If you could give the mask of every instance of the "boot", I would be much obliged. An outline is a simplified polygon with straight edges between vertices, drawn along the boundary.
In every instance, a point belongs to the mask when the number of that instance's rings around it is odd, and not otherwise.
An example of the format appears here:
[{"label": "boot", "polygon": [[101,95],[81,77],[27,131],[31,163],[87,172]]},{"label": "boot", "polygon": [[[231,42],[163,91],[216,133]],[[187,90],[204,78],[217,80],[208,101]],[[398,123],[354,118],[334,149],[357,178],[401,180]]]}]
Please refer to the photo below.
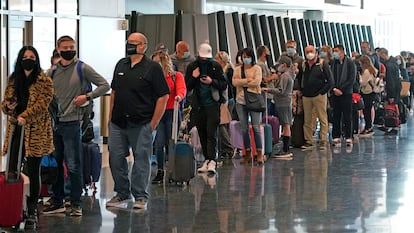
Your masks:
[{"label": "boot", "polygon": [[163,183],[164,177],[164,171],[160,169],[158,169],[157,172],[156,177],[152,180],[152,184],[159,184]]},{"label": "boot", "polygon": [[251,155],[251,151],[250,149],[246,149],[246,154],[241,157],[243,157],[241,161],[240,160],[240,164],[246,164],[251,163],[252,158]]},{"label": "boot", "polygon": [[260,165],[264,164],[264,157],[261,150],[258,150],[257,153],[257,163]]}]

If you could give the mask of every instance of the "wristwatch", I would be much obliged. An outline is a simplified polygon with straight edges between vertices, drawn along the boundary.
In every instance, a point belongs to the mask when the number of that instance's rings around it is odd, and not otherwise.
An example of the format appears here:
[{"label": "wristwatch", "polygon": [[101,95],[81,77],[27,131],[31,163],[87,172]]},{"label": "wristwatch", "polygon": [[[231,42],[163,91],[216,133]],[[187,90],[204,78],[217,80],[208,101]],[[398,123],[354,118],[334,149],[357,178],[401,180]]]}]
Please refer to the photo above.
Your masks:
[{"label": "wristwatch", "polygon": [[92,99],[91,96],[92,95],[86,94],[86,99],[89,101]]}]

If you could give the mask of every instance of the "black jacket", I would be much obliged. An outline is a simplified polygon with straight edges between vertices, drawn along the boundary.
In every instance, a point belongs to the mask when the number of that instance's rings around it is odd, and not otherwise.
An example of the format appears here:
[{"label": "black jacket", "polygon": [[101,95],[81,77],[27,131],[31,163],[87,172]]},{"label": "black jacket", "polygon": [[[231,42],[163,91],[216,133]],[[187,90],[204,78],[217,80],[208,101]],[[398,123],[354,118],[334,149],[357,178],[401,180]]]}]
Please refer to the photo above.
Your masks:
[{"label": "black jacket", "polygon": [[391,57],[387,60],[383,62],[386,68],[385,82],[385,91],[387,95],[387,99],[392,98],[396,99],[397,103],[400,95],[401,88],[400,75],[399,67],[397,62],[395,58],[390,56]]},{"label": "black jacket", "polygon": [[303,91],[302,89],[303,96],[308,97],[314,97],[320,95],[326,94],[330,90],[334,84],[334,80],[328,63],[320,64],[318,59],[310,69],[309,66],[308,61],[305,62],[305,66],[304,68],[302,81],[302,85]]},{"label": "black jacket", "polygon": [[[213,81],[210,85],[218,90],[219,90],[220,99],[219,102],[224,104],[225,100],[223,96],[223,92],[227,87],[227,82],[220,64],[213,60],[207,63],[207,76],[211,77]],[[200,77],[192,77],[192,73],[199,65],[199,57],[196,60],[188,65],[186,72],[185,77],[187,88],[187,92],[194,92],[191,102],[192,108],[196,108],[200,106],[199,102],[200,94]]]},{"label": "black jacket", "polygon": [[[354,63],[350,58],[345,56],[343,61],[337,60],[333,60],[331,65],[331,69],[333,74],[334,82],[334,88],[337,88],[342,91],[343,94],[352,94],[353,92],[353,86],[356,79],[356,68]],[[340,69],[341,64],[342,65],[342,69]]]}]

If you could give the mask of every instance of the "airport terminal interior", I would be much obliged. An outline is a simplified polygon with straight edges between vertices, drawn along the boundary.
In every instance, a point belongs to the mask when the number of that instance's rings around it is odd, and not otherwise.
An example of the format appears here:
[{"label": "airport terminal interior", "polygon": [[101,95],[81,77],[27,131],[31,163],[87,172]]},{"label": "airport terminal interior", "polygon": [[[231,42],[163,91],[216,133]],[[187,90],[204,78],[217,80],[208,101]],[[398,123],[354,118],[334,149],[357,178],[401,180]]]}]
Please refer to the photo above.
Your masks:
[{"label": "airport terminal interior", "polygon": [[[346,233],[350,232],[401,233],[413,232],[410,221],[414,207],[414,177],[411,185],[414,168],[414,121],[412,110],[407,112],[407,122],[400,125],[396,134],[385,133],[376,124],[372,137],[355,137],[353,146],[329,147],[325,150],[314,148],[307,150],[292,148],[293,156],[291,160],[268,158],[264,165],[251,164],[241,164],[237,155],[220,160],[216,175],[197,174],[188,184],[181,185],[165,181],[161,184],[150,184],[150,197],[147,210],[132,209],[133,201],[118,208],[104,206],[114,195],[114,184],[109,165],[107,117],[109,108],[109,94],[94,101],[94,117],[95,142],[99,144],[102,154],[102,167],[100,180],[95,184],[96,189],[83,189],[82,200],[83,216],[73,217],[66,213],[47,216],[42,214],[43,204],[39,202],[39,224],[37,229],[25,230],[31,232],[139,233],[143,232],[166,233],[232,233],[252,232],[290,233]],[[288,40],[296,40],[298,54],[303,56],[306,45],[312,44],[316,46],[344,44],[345,54],[351,56],[351,52],[361,52],[360,43],[367,40],[372,49],[378,47],[386,47],[392,56],[399,55],[400,51],[414,51],[408,17],[407,3],[403,0],[386,1],[370,0],[302,0],[298,1],[276,0],[161,0],[154,1],[133,0],[0,0],[0,36],[1,98],[3,98],[8,76],[13,70],[18,51],[24,45],[32,45],[38,50],[43,70],[49,69],[51,56],[57,40],[61,35],[69,35],[76,39],[78,57],[91,66],[111,84],[115,63],[125,55],[125,41],[131,32],[143,32],[148,38],[147,56],[151,55],[157,45],[163,43],[174,54],[176,41],[184,40],[188,42],[191,54],[196,56],[198,44],[208,41],[215,53],[222,50],[227,51],[233,61],[238,50],[245,47],[256,47],[265,43],[271,52],[268,63],[274,64],[286,49],[285,44]],[[0,145],[5,139],[6,115],[0,114]],[[17,232],[17,228],[0,228],[0,233]],[[281,150],[281,140],[273,146],[273,154]],[[5,168],[5,158],[0,160],[0,171]],[[152,180],[158,168],[152,164]],[[128,159],[132,167],[131,155]],[[361,119],[361,131],[364,123]]]}]

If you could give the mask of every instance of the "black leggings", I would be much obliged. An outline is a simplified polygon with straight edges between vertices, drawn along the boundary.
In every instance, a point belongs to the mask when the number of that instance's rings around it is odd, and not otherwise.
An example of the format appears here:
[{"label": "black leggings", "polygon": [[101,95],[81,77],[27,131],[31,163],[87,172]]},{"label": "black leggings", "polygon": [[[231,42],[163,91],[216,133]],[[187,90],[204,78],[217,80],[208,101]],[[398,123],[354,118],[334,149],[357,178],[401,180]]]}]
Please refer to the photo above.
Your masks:
[{"label": "black leggings", "polygon": [[[29,177],[30,181],[30,197],[28,197],[27,202],[29,210],[36,208],[38,199],[40,194],[40,166],[42,158],[40,157],[26,157],[25,167],[24,172]],[[13,172],[17,172],[18,154],[20,137],[25,135],[21,135],[21,126],[17,126],[12,138],[11,148],[10,154],[11,154],[9,166],[9,171]],[[22,160],[24,159],[25,153],[24,143],[22,149]]]}]

